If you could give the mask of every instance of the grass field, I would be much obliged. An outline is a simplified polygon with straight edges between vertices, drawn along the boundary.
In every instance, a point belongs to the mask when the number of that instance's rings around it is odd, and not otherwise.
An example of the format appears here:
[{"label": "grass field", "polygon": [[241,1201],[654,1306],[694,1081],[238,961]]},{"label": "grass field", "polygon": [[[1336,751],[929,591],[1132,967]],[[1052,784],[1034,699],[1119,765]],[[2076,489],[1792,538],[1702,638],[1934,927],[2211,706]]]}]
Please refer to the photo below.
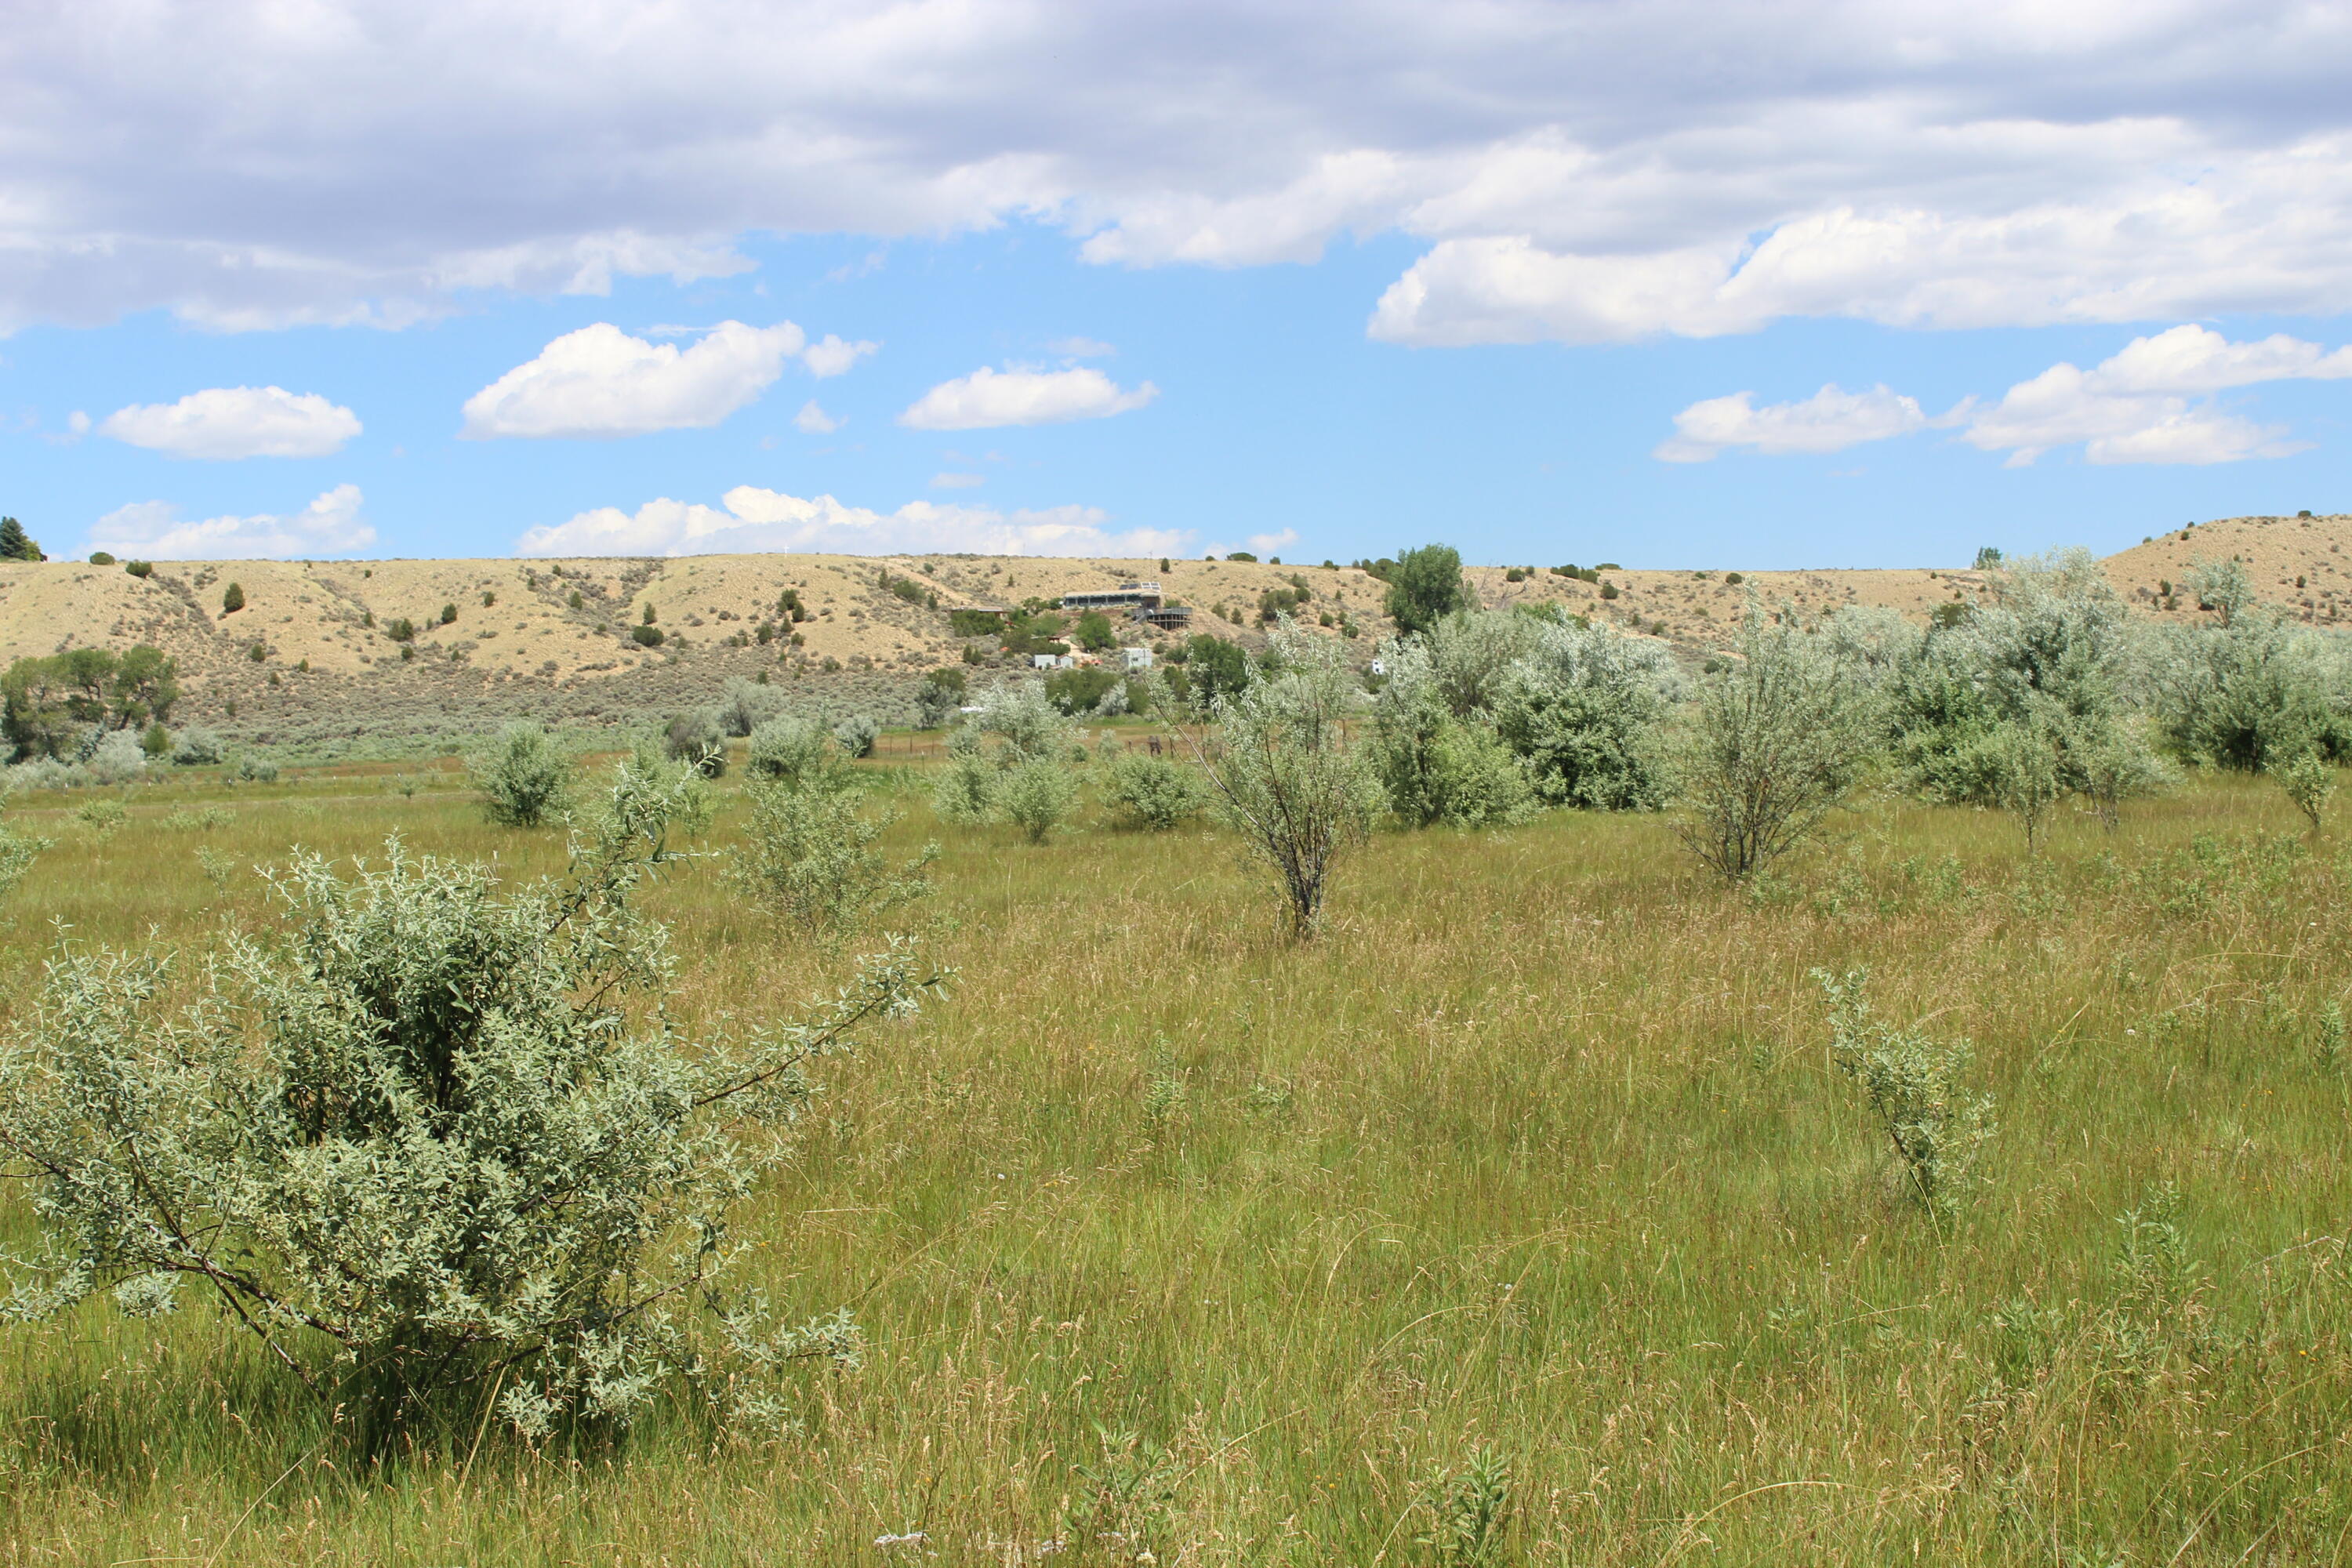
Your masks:
[{"label": "grass field", "polygon": [[[801,1435],[773,1448],[729,1447],[683,1414],[652,1421],[614,1450],[530,1452],[499,1437],[410,1453],[368,1481],[345,1473],[319,1413],[205,1310],[142,1326],[91,1307],[52,1330],[0,1330],[0,1559],[73,1563],[1448,1563],[1444,1519],[1475,1510],[1465,1470],[1509,1477],[1496,1563],[2332,1563],[2352,1551],[2352,1284],[2346,1278],[2347,1074],[2320,1050],[2322,1011],[2347,988],[2347,854],[2311,837],[2273,784],[2215,779],[2128,810],[2118,834],[2071,817],[2032,866],[2006,819],[1878,800],[1752,895],[1704,880],[1660,818],[1556,815],[1508,833],[1383,835],[1343,870],[1318,943],[1280,943],[1272,906],[1216,834],[1128,835],[1087,822],[1044,847],[932,821],[919,771],[888,762],[872,782],[909,811],[896,837],[940,840],[938,947],[961,972],[950,1000],[834,1065],[797,1159],[763,1205],[773,1292],[800,1310],[852,1304],[871,1339],[862,1371],[807,1374]],[[0,1006],[22,1018],[58,920],[79,940],[199,946],[222,922],[267,917],[259,881],[202,865],[377,851],[385,835],[526,875],[557,868],[561,836],[488,829],[457,773],[322,772],[266,789],[176,783],[143,793],[110,837],[36,796],[10,816],[58,840],[9,902]],[[1984,1183],[1945,1231],[1903,1200],[1859,1090],[1829,1068],[1817,967],[1868,963],[1881,1012],[1976,1042],[1972,1081],[1998,1097]],[[651,898],[677,932],[687,1018],[755,1020],[829,985],[833,969],[739,909],[709,862],[681,868]],[[730,842],[732,797],[703,847]]]}]

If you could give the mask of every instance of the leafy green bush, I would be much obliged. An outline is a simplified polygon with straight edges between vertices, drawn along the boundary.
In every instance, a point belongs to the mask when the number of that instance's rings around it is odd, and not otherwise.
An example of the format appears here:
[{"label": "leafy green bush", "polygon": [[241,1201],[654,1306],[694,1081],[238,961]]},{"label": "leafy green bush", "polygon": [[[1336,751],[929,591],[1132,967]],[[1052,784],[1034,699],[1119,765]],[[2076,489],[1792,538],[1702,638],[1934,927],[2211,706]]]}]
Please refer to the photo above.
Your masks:
[{"label": "leafy green bush", "polygon": [[833,730],[833,739],[845,753],[851,758],[865,758],[873,755],[880,735],[880,726],[871,718],[863,714],[852,714],[840,721]]},{"label": "leafy green bush", "polygon": [[831,783],[841,771],[842,750],[820,722],[813,719],[786,717],[765,721],[751,732],[747,751],[746,772],[753,779],[794,783]]},{"label": "leafy green bush", "polygon": [[937,845],[929,845],[912,860],[896,863],[877,847],[877,842],[898,818],[895,813],[866,815],[857,790],[831,787],[823,779],[805,775],[798,781],[762,781],[750,788],[751,811],[744,828],[745,842],[730,866],[730,877],[740,891],[767,912],[799,928],[829,949],[836,948],[884,913],[931,892],[924,869],[939,855]]},{"label": "leafy green bush", "polygon": [[186,766],[217,764],[226,755],[224,743],[217,733],[205,727],[193,725],[180,732],[173,742],[170,761],[175,765]]},{"label": "leafy green bush", "polygon": [[1374,700],[1372,733],[1368,753],[1391,810],[1404,826],[1420,829],[1440,822],[1470,828],[1526,819],[1534,808],[1533,790],[1517,760],[1480,712],[1462,719],[1449,710],[1435,674],[1434,662],[1423,640],[1416,637],[1382,645],[1388,675]]},{"label": "leafy green bush", "polygon": [[1551,803],[1597,810],[1650,810],[1662,805],[1669,793],[1664,735],[1667,715],[1684,688],[1670,654],[1657,646],[1611,628],[1566,619],[1537,626],[1528,652],[1496,678],[1492,699],[1496,731],[1522,763],[1539,797]]},{"label": "leafy green bush", "polygon": [[761,724],[784,716],[789,708],[789,698],[778,686],[731,677],[727,680],[717,713],[721,729],[730,736],[751,736]]},{"label": "leafy green bush", "polygon": [[961,725],[950,733],[947,748],[947,763],[933,789],[933,807],[943,819],[969,826],[985,822],[995,810],[998,773],[983,752],[981,732],[976,725]]},{"label": "leafy green bush", "polygon": [[115,565],[117,558],[110,552],[103,550],[92,551],[88,558],[89,563],[96,565]]},{"label": "leafy green bush", "polygon": [[523,721],[505,725],[493,742],[469,761],[474,784],[484,794],[486,815],[494,825],[534,828],[561,816],[572,789],[577,762],[570,749],[536,721]]},{"label": "leafy green bush", "polygon": [[1058,710],[1072,717],[1094,712],[1105,698],[1116,689],[1124,688],[1123,677],[1101,666],[1088,666],[1056,671],[1046,677],[1043,686],[1047,697]]},{"label": "leafy green bush", "polygon": [[908,1013],[931,984],[903,948],[868,963],[835,1002],[798,1023],[737,1040],[684,1040],[661,1003],[672,981],[665,931],[631,907],[643,880],[669,858],[666,832],[686,780],[625,765],[575,839],[567,878],[505,892],[488,867],[412,857],[394,842],[383,863],[341,875],[316,858],[300,858],[273,882],[286,911],[282,941],[235,935],[195,975],[203,994],[184,1012],[162,1005],[180,985],[166,954],[62,947],[38,1004],[0,1058],[0,1137],[48,1244],[17,1267],[9,1316],[49,1319],[100,1290],[134,1317],[173,1310],[188,1282],[235,1327],[257,1335],[370,1458],[408,1430],[453,1432],[491,1410],[526,1436],[624,1426],[677,1387],[730,1423],[772,1427],[783,1415],[773,1371],[792,1357],[856,1354],[856,1331],[844,1313],[779,1328],[756,1296],[727,1293],[725,1273],[748,1247],[730,1218],[808,1100],[805,1069],[870,1023]]},{"label": "leafy green bush", "polygon": [[646,624],[640,624],[630,628],[629,637],[640,646],[649,647],[660,647],[666,640],[667,635],[658,626]]},{"label": "leafy green bush", "polygon": [[383,628],[385,637],[395,643],[404,645],[413,642],[417,634],[415,623],[407,617],[397,617],[385,624]]},{"label": "leafy green bush", "polygon": [[233,581],[226,587],[223,599],[223,614],[232,614],[241,611],[246,605],[246,596],[239,584]]},{"label": "leafy green bush", "polygon": [[940,729],[960,710],[968,688],[968,679],[962,668],[945,668],[931,670],[919,689],[916,699],[919,728]]},{"label": "leafy green bush", "polygon": [[1166,757],[1129,749],[1111,757],[1105,770],[1104,797],[1117,816],[1128,826],[1161,832],[1177,826],[1202,812],[1209,803],[1205,788],[1196,770]]},{"label": "leafy green bush", "polygon": [[1069,816],[1076,803],[1079,785],[1068,763],[1057,758],[1037,757],[1019,762],[1005,771],[995,790],[995,807],[1006,819],[1023,830],[1032,843],[1041,843]]},{"label": "leafy green bush", "polygon": [[143,579],[152,576],[153,570],[152,563],[138,560],[124,562],[124,569],[130,574],[135,577]]},{"label": "leafy green bush", "polygon": [[960,608],[950,611],[950,628],[954,636],[961,637],[986,637],[995,635],[1003,626],[1003,617],[993,612]]}]

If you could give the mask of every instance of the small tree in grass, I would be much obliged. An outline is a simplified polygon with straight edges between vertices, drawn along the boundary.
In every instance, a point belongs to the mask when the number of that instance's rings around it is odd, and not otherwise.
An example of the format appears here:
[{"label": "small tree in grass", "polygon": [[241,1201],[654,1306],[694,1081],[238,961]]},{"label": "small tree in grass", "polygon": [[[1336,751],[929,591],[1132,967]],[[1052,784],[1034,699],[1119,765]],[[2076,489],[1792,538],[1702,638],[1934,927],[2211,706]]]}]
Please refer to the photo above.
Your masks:
[{"label": "small tree in grass", "polygon": [[791,1357],[855,1355],[856,1330],[841,1312],[780,1327],[756,1296],[727,1291],[727,1271],[749,1246],[730,1224],[812,1092],[804,1069],[877,1022],[909,1013],[934,982],[904,947],[870,961],[830,1005],[740,1040],[688,1040],[661,1005],[673,979],[664,928],[635,914],[633,895],[667,859],[668,825],[698,784],[684,770],[636,758],[583,816],[565,879],[503,890],[487,867],[412,856],[394,840],[385,863],[343,873],[308,857],[274,879],[287,921],[275,940],[235,936],[198,976],[207,994],[174,1015],[160,1003],[177,987],[167,956],[66,946],[50,963],[45,992],[0,1051],[0,1151],[47,1237],[45,1251],[16,1262],[8,1317],[45,1320],[102,1290],[132,1316],[168,1311],[187,1294],[214,1301],[376,1457],[401,1433],[470,1427],[487,1408],[526,1435],[626,1425],[668,1389],[683,1389],[726,1420],[770,1426],[783,1415],[772,1371]]},{"label": "small tree in grass", "polygon": [[995,806],[1008,821],[1020,827],[1033,844],[1044,842],[1069,816],[1076,805],[1079,785],[1067,763],[1059,757],[1035,757],[1017,763],[1003,773],[995,787]]},{"label": "small tree in grass", "polygon": [[880,727],[874,720],[865,714],[852,714],[840,721],[833,729],[833,738],[845,754],[854,759],[870,757],[874,752],[880,735]]},{"label": "small tree in grass", "polygon": [[1833,641],[1807,635],[1786,619],[1774,624],[1752,601],[1734,646],[1738,657],[1701,682],[1696,714],[1678,759],[1678,780],[1687,814],[1675,828],[1694,855],[1728,881],[1741,881],[1809,837],[1859,778],[1872,748],[1875,696],[1844,664]]},{"label": "small tree in grass", "polygon": [[1994,1132],[1991,1096],[1968,1089],[1960,1081],[1972,1058],[1966,1039],[1938,1046],[1916,1030],[1900,1030],[1873,1016],[1864,994],[1868,971],[1857,969],[1838,976],[1816,968],[1811,974],[1825,989],[1832,1015],[1832,1061],[1839,1071],[1863,1088],[1900,1162],[1906,1192],[1939,1222],[1949,1217],[1974,1179],[1974,1165]]},{"label": "small tree in grass", "polygon": [[2290,760],[2269,767],[2291,800],[2306,817],[2315,834],[2321,828],[2325,811],[2337,786],[2336,771],[2326,761],[2315,742],[2296,750]]},{"label": "small tree in grass", "polygon": [[469,761],[474,782],[485,797],[485,811],[493,825],[533,828],[561,816],[570,795],[577,763],[569,748],[536,721],[524,721],[508,724],[488,747]]},{"label": "small tree in grass", "polygon": [[866,815],[861,791],[837,774],[818,773],[795,781],[756,782],[750,786],[751,814],[744,831],[745,842],[730,867],[730,879],[743,894],[772,915],[795,926],[832,951],[886,912],[932,891],[923,872],[940,851],[929,844],[913,859],[897,863],[877,846],[898,814]]},{"label": "small tree in grass", "polygon": [[[1204,745],[1180,730],[1201,763],[1217,814],[1240,836],[1247,856],[1272,873],[1283,897],[1287,924],[1295,938],[1310,938],[1318,926],[1333,866],[1348,849],[1364,841],[1381,802],[1381,786],[1362,751],[1349,742],[1342,722],[1355,706],[1360,689],[1336,640],[1307,635],[1286,617],[1272,635],[1272,669],[1233,696],[1214,701],[1213,739]],[[1180,709],[1171,694],[1155,701],[1156,710],[1172,714]]]}]

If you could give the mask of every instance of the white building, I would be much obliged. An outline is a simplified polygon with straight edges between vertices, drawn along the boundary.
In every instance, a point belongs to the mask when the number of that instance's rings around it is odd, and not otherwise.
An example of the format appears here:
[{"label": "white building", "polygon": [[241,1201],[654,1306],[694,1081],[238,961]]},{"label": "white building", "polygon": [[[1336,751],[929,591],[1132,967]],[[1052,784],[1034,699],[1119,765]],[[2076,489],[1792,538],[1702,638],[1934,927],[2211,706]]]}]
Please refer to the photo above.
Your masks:
[{"label": "white building", "polygon": [[1153,668],[1154,658],[1152,649],[1147,647],[1129,647],[1122,649],[1126,670],[1130,673],[1149,670]]}]

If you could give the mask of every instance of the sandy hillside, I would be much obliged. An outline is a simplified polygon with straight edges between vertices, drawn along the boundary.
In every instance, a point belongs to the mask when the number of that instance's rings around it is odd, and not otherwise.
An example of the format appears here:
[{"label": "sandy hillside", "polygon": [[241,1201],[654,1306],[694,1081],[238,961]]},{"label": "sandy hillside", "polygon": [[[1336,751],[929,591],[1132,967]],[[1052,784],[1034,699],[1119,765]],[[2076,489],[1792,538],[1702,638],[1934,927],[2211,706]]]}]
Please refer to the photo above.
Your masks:
[{"label": "sandy hillside", "polygon": [[[389,720],[424,729],[510,712],[612,719],[704,700],[729,675],[766,676],[882,710],[900,705],[921,671],[962,658],[948,614],[957,607],[1018,605],[1145,576],[1196,612],[1193,629],[1255,641],[1263,594],[1306,585],[1307,623],[1354,626],[1363,652],[1391,629],[1380,609],[1385,585],[1355,568],[1234,562],[780,554],[636,560],[159,563],[149,579],[84,563],[0,563],[0,661],[80,646],[153,643],[179,659],[188,694],[185,716],[299,734],[355,733]],[[1502,564],[1469,571],[1485,604],[1557,603],[1698,653],[1722,639],[1748,591],[1811,611],[1852,604],[1890,606],[1916,616],[1980,588],[1978,573],[1940,569],[1745,573],[1732,567],[1603,572],[1601,584],[1559,576],[1538,563],[1517,582]],[[2194,616],[2186,598],[2164,610],[2164,584],[2180,583],[2197,559],[2243,559],[2264,595],[2322,625],[2352,609],[2352,516],[2231,519],[2175,531],[2106,559],[2110,580],[2149,615]],[[627,636],[650,604],[667,641],[643,648]],[[777,608],[784,590],[796,591],[809,617],[795,626]],[[406,658],[392,629],[404,617],[416,627]],[[245,607],[228,614],[222,598],[231,582],[243,589]],[[914,584],[912,600],[884,586],[885,576]],[[761,622],[778,628],[778,642],[756,641]]]}]

